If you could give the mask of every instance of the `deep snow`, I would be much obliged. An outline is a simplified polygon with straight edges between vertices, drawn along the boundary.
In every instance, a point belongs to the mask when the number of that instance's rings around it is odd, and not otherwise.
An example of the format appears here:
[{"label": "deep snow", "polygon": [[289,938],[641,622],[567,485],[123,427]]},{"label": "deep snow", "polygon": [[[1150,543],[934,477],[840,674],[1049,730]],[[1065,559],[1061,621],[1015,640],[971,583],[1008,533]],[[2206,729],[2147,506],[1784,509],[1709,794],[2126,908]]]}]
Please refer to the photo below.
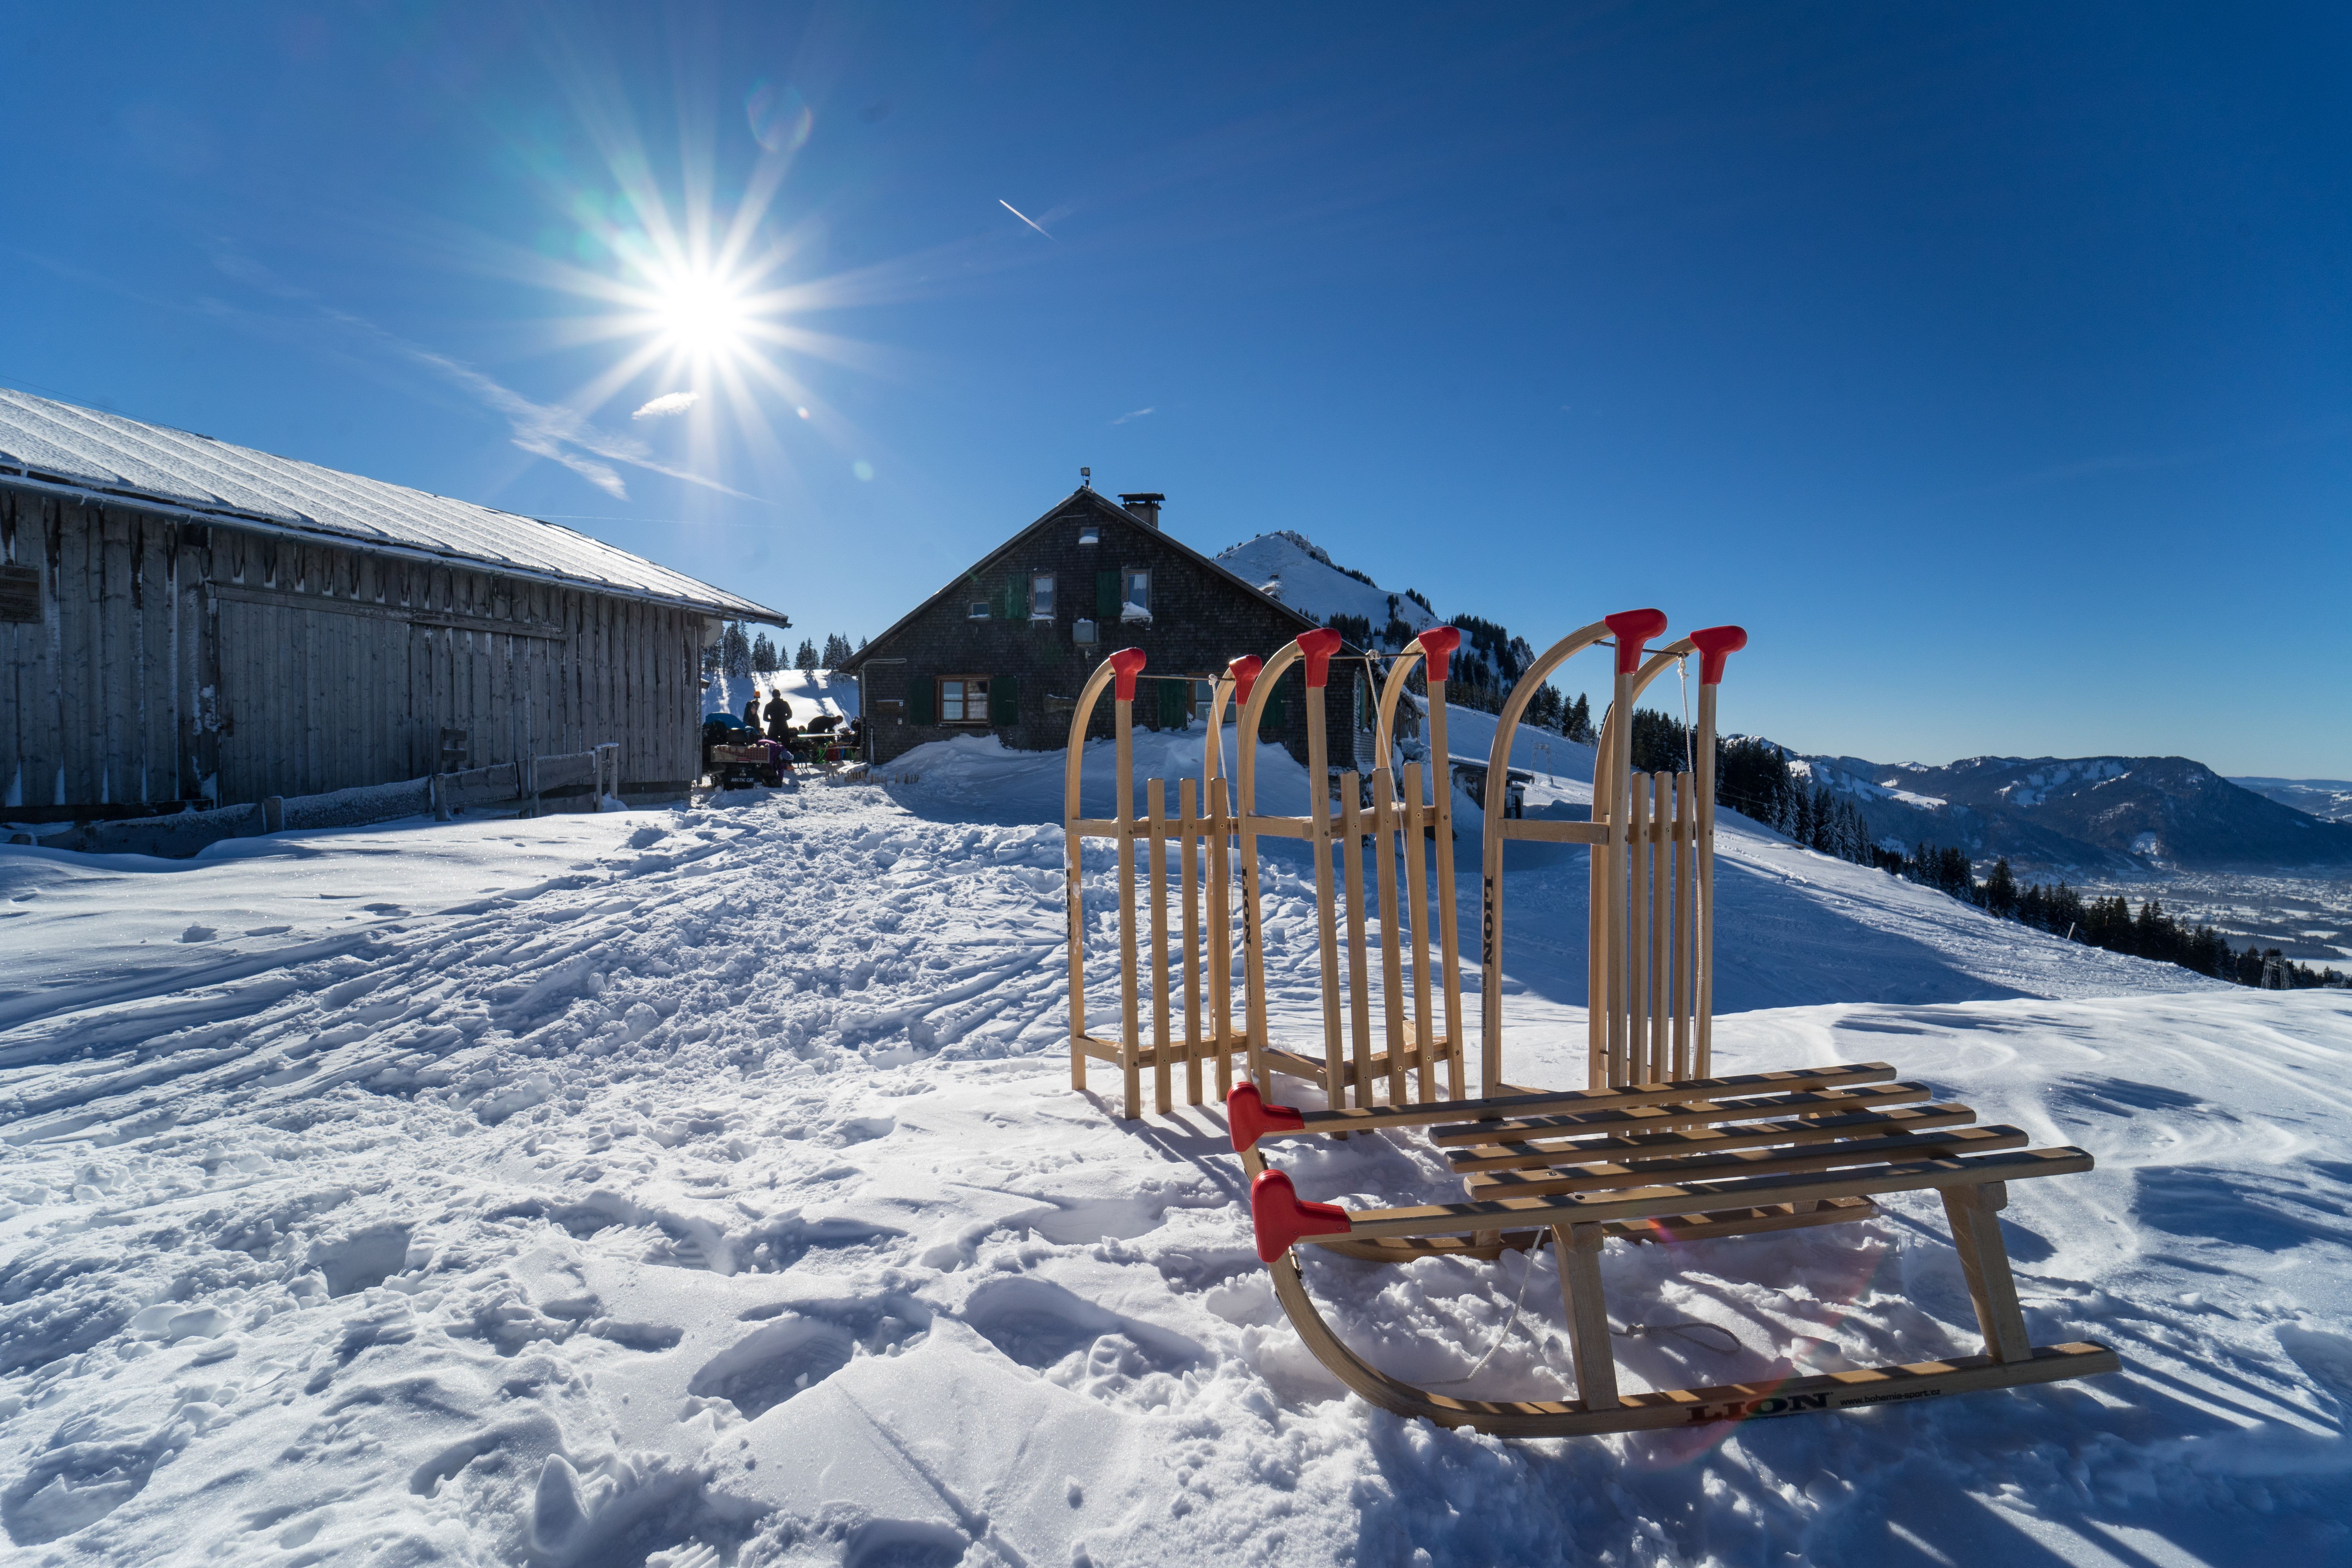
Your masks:
[{"label": "deep snow", "polygon": [[[2018,1185],[2004,1221],[2036,1339],[2104,1338],[2125,1354],[2125,1376],[1852,1414],[1608,1439],[1512,1443],[1400,1422],[1342,1394],[1283,1324],[1252,1252],[1216,1109],[1122,1123],[1066,1082],[1058,761],[962,741],[920,757],[918,786],[735,793],[698,809],[288,835],[173,863],[0,849],[0,1520],[22,1561],[73,1563],[1014,1563],[1497,1562],[2157,1564],[2345,1561],[2352,1263],[2352,997],[2244,991],[2049,939],[1727,820],[1718,1058],[1727,1069],[1883,1058],[1999,1119],[2099,1154],[2094,1174]],[[1973,1315],[1934,1199],[1904,1196],[1865,1225],[1606,1255],[1618,1326],[1700,1321],[1729,1331],[1736,1352],[1675,1333],[1619,1342],[1630,1384],[1709,1382],[1974,1350]],[[1503,1336],[1469,1393],[1559,1393],[1565,1362],[1555,1274],[1543,1258],[1390,1269],[1318,1259],[1310,1282],[1371,1359],[1403,1373],[1460,1378]],[[1508,880],[1513,1078],[1580,1082],[1582,859],[1522,846]],[[1443,1190],[1426,1147],[1399,1138],[1286,1156],[1309,1197]],[[1266,923],[1276,1028],[1305,1035],[1314,1008],[1306,861],[1271,868]],[[1088,852],[1089,974],[1115,978],[1108,853]],[[1146,768],[1189,772],[1199,735],[1145,737]],[[1528,809],[1576,811],[1590,788],[1571,777],[1538,781]],[[1304,775],[1265,750],[1268,804],[1296,810]]]}]

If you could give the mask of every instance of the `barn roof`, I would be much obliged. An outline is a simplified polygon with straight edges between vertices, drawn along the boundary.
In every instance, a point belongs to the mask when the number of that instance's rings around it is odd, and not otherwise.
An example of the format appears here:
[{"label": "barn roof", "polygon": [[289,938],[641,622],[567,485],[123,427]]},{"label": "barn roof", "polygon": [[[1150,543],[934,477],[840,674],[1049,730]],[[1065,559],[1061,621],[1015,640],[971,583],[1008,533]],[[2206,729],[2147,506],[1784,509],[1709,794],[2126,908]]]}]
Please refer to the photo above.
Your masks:
[{"label": "barn roof", "polygon": [[597,592],[702,609],[725,616],[783,624],[780,614],[561,525],[217,441],[202,436],[0,388],[0,479],[281,533],[331,539],[411,557],[461,562],[512,574],[562,582]]},{"label": "barn roof", "polygon": [[1189,557],[1213,577],[1224,580],[1230,587],[1297,623],[1301,629],[1312,629],[1318,623],[1233,572],[1222,563],[1143,520],[1089,487],[1083,486],[1054,504],[1045,513],[982,556],[974,565],[929,595],[856,653],[842,668],[856,668],[870,655],[886,653],[888,640],[939,603],[964,588],[974,574],[1013,550],[1047,524],[1072,519],[1074,504],[1085,504],[1104,519],[1139,531]]}]

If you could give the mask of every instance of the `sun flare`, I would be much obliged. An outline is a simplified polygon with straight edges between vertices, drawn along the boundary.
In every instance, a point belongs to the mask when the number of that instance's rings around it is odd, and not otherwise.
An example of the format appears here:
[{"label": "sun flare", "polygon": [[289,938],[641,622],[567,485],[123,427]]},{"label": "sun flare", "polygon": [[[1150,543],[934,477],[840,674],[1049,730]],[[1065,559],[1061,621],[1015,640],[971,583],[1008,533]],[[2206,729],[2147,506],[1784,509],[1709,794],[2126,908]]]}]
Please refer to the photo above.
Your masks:
[{"label": "sun flare", "polygon": [[748,317],[742,290],[727,279],[708,273],[682,272],[662,279],[655,289],[653,310],[659,330],[680,354],[696,358],[727,357],[741,346]]}]

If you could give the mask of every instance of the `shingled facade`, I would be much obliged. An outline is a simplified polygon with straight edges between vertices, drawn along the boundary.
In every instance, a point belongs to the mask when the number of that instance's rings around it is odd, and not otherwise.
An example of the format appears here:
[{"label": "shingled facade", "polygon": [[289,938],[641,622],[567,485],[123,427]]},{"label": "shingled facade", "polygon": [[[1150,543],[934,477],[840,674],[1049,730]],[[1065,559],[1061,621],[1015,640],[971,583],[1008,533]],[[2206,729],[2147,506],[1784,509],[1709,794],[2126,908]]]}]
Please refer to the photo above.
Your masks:
[{"label": "shingled facade", "polygon": [[[859,651],[845,668],[858,678],[873,760],[884,763],[923,743],[961,734],[998,736],[1007,747],[1042,751],[1065,746],[1076,695],[1101,658],[1119,647],[1140,647],[1149,659],[1134,712],[1139,726],[1181,727],[1201,711],[1208,683],[1236,656],[1268,656],[1315,623],[1160,530],[1159,495],[1137,494],[1113,500],[1082,487],[966,571]],[[1302,677],[1294,668],[1270,700],[1264,733],[1305,760],[1306,732]],[[1333,761],[1345,765],[1359,705],[1355,678],[1335,664],[1325,710]],[[1104,702],[1096,723],[1108,734],[1111,704]]]}]

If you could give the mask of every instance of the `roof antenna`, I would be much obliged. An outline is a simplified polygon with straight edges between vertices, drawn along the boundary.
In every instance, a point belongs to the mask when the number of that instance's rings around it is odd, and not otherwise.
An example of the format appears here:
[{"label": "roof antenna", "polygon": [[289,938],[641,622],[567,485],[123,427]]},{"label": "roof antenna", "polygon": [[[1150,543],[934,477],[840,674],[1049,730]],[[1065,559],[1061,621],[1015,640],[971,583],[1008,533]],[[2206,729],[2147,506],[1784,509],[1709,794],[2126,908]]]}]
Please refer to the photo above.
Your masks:
[{"label": "roof antenna", "polygon": [[1090,468],[1082,466],[1079,471],[1081,476],[1082,489],[1091,489]]}]

